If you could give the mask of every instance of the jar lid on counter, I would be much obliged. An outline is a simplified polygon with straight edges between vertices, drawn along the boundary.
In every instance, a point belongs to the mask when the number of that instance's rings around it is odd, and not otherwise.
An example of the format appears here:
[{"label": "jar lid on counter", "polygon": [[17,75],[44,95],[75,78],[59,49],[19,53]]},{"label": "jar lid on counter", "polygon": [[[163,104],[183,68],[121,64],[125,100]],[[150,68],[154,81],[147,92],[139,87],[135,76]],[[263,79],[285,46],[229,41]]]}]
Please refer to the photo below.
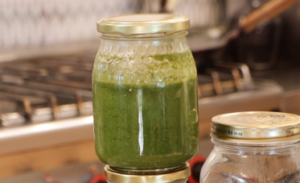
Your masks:
[{"label": "jar lid on counter", "polygon": [[182,180],[185,181],[190,175],[190,167],[188,163],[186,163],[185,167],[182,169],[178,171],[169,173],[162,174],[148,175],[149,174],[144,175],[126,174],[121,173],[117,172],[112,169],[111,169],[109,165],[104,166],[104,174],[108,181],[108,182],[121,183],[125,182],[128,183],[154,183],[152,182],[159,183],[168,183]]},{"label": "jar lid on counter", "polygon": [[97,22],[97,28],[98,32],[110,34],[139,34],[160,33],[176,32],[179,31],[186,30],[190,27],[190,22],[188,18],[184,16],[180,15],[168,14],[133,14],[131,15],[127,15],[108,17],[104,18]]},{"label": "jar lid on counter", "polygon": [[293,114],[277,112],[268,112],[258,111],[256,112],[241,112],[224,114],[216,116],[212,118],[212,137],[223,140],[235,142],[246,143],[267,143],[272,142],[291,141],[300,139],[300,116]]}]

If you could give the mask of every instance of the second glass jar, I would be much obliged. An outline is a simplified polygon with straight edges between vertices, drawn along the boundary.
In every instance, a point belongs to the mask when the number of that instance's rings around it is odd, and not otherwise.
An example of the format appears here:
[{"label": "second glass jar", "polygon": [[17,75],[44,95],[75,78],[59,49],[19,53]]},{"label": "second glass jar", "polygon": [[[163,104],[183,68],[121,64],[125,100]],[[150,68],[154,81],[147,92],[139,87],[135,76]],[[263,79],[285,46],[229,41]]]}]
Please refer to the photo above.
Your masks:
[{"label": "second glass jar", "polygon": [[202,167],[200,179],[201,183],[280,183],[293,183],[300,182],[300,157],[299,153],[300,149],[300,117],[296,115],[292,114],[276,112],[262,112],[248,112],[232,113],[215,116],[212,120],[212,141],[215,145],[213,150]]}]

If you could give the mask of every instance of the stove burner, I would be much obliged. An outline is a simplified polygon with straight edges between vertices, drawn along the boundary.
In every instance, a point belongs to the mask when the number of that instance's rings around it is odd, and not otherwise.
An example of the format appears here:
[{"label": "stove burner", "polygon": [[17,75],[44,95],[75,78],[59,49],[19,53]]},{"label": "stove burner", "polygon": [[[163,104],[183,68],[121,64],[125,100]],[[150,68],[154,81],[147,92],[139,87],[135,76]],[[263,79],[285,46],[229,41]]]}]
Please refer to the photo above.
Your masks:
[{"label": "stove burner", "polygon": [[0,121],[2,126],[10,126],[37,122],[48,121],[92,114],[91,70],[93,66],[93,59],[94,58],[82,55],[79,57],[68,56],[57,58],[50,58],[27,60],[23,60],[5,63],[0,64],[0,103],[5,104],[2,108],[0,104]]},{"label": "stove burner", "polygon": [[210,97],[212,96],[238,92],[254,89],[254,86],[250,72],[250,71],[247,65],[243,64],[233,63],[235,64],[220,64],[216,65],[212,68],[206,69],[205,74],[198,75],[198,83],[199,81],[198,90],[198,94],[200,98]]},{"label": "stove burner", "polygon": [[[0,64],[0,123],[2,127],[6,127],[31,123],[50,121],[80,116],[92,115],[92,93],[91,88],[92,84],[91,76],[94,58],[90,55],[75,55],[12,61]],[[234,64],[230,65],[219,65],[212,69],[207,70],[207,73],[198,76],[198,93],[200,98],[202,98],[249,90],[253,88],[253,84],[249,70],[247,66],[242,64]]]}]

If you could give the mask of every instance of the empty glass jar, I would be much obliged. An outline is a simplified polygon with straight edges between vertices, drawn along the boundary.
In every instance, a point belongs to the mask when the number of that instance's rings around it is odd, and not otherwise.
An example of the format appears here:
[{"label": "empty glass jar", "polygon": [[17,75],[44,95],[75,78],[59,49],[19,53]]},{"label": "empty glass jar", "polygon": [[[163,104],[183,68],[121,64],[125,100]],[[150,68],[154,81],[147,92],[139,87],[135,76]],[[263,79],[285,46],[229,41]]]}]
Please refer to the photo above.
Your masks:
[{"label": "empty glass jar", "polygon": [[110,168],[118,172],[142,174],[164,173],[180,170],[185,166],[185,162],[192,158],[198,150],[198,120],[197,97],[197,74],[194,60],[186,40],[186,30],[189,26],[189,19],[183,16],[166,14],[150,14],[148,15],[128,15],[105,18],[98,22],[98,30],[101,34],[101,40],[100,47],[95,60],[93,74],[94,116],[94,126],[96,151],[100,159],[105,163],[109,164]]},{"label": "empty glass jar", "polygon": [[291,114],[275,112],[241,112],[221,115],[217,116],[212,119],[212,140],[215,146],[205,163],[202,169],[200,179],[200,183],[293,183],[300,182],[300,120],[299,116]]}]

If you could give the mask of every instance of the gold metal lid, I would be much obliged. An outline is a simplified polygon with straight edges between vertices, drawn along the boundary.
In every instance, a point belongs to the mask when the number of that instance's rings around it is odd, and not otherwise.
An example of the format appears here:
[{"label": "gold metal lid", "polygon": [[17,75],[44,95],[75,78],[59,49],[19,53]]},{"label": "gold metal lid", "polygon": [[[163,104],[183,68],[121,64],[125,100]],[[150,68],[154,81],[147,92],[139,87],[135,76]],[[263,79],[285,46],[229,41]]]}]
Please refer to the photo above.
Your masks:
[{"label": "gold metal lid", "polygon": [[149,175],[137,175],[127,174],[123,174],[116,172],[109,167],[107,164],[104,168],[104,174],[107,179],[109,182],[120,183],[166,183],[170,183],[175,181],[187,179],[190,175],[190,167],[188,163],[186,163],[186,167],[183,169],[175,172],[163,174]]},{"label": "gold metal lid", "polygon": [[282,141],[291,140],[299,138],[300,132],[300,116],[293,114],[277,112],[268,112],[259,111],[255,112],[245,112],[231,113],[219,115],[212,118],[212,136],[216,138],[230,141],[249,142],[275,142]]},{"label": "gold metal lid", "polygon": [[127,15],[108,17],[104,18],[97,22],[97,28],[98,32],[112,34],[139,34],[158,33],[175,32],[189,29],[190,24],[190,20],[186,17],[181,15],[167,14],[133,14],[131,15]]}]

